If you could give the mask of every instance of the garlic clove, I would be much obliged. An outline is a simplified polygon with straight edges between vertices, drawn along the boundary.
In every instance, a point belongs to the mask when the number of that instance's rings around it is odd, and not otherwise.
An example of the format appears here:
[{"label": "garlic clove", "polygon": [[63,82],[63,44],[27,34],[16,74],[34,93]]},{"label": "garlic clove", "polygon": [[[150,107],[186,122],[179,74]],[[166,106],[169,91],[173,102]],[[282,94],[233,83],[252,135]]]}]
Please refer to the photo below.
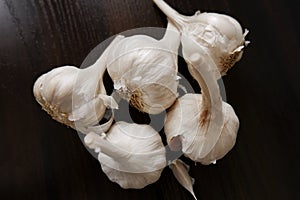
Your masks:
[{"label": "garlic clove", "polygon": [[123,38],[123,36],[117,36],[111,43],[96,62],[88,68],[82,69],[72,66],[65,66],[56,68],[39,77],[35,83],[33,88],[34,96],[38,102],[48,114],[52,116],[52,118],[59,122],[67,125],[75,129],[83,130],[90,126],[96,125],[102,118],[105,112],[106,107],[117,108],[117,103],[110,97],[106,96],[106,92],[104,87],[102,78],[106,67],[108,53],[113,46]]},{"label": "garlic clove", "polygon": [[144,35],[136,35],[125,38],[116,45],[116,48],[109,53],[109,62],[107,66],[108,72],[114,83],[114,87],[123,99],[127,100],[132,106],[141,111],[151,114],[158,114],[162,112],[173,104],[177,97],[177,91],[178,83],[177,74],[178,70],[177,63],[177,57],[180,40],[180,35],[176,28],[171,24],[169,23],[164,37],[160,40],[155,40],[154,38]]},{"label": "garlic clove", "polygon": [[105,137],[102,137],[94,133],[90,133],[84,138],[85,143],[89,148],[94,149],[99,148],[100,150],[98,155],[98,159],[104,172],[110,180],[119,184],[123,188],[142,188],[158,180],[163,169],[166,165],[166,159],[164,146],[159,135],[151,126],[147,125],[132,124],[124,122],[117,122],[110,128]]},{"label": "garlic clove", "polygon": [[192,16],[185,16],[180,14],[166,3],[162,0],[153,0],[154,2],[175,26],[179,29],[182,34],[191,39],[197,42],[199,48],[203,48],[213,59],[221,75],[225,75],[228,70],[237,62],[242,58],[243,49],[249,42],[245,41],[245,37],[249,31],[247,30],[243,33],[241,26],[235,19],[227,15],[215,13],[200,13],[200,11],[196,12],[196,14]]},{"label": "garlic clove", "polygon": [[195,200],[197,200],[197,199],[194,193],[193,189],[194,179],[190,177],[188,173],[189,169],[189,166],[182,161],[183,160],[177,159],[176,159],[169,165],[174,175],[179,183],[192,194]]}]

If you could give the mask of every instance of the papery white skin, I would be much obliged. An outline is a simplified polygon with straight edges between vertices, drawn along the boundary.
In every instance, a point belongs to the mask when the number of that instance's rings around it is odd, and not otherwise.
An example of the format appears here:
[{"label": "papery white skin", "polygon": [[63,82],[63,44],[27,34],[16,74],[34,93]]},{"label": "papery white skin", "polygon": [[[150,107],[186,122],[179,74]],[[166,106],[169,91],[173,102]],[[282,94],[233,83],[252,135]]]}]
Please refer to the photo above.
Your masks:
[{"label": "papery white skin", "polygon": [[160,113],[172,105],[177,97],[178,78],[177,74],[178,70],[177,63],[177,55],[180,42],[180,35],[177,29],[169,22],[165,35],[161,40],[157,40],[151,37],[144,35],[136,35],[127,37],[117,44],[115,48],[110,53],[108,57],[109,63],[107,67],[108,72],[114,83],[114,87],[120,95],[130,103],[134,107],[143,112],[151,114],[156,114]]},{"label": "papery white skin", "polygon": [[123,188],[135,188],[137,189],[142,188],[158,180],[164,167],[166,166],[166,162],[165,149],[160,136],[151,126],[132,123],[132,124],[120,121],[114,124],[107,133],[100,136],[94,133],[89,133],[84,140],[86,145],[97,152],[99,152],[98,159],[104,172],[110,180],[119,184]]},{"label": "papery white skin", "polygon": [[189,172],[188,174],[189,168],[189,166],[182,161],[183,160],[177,159],[173,161],[169,165],[175,177],[182,186],[190,192],[193,196],[195,200],[197,200],[197,199],[194,193],[193,189],[194,179],[190,177]]},{"label": "papery white skin", "polygon": [[216,78],[220,78],[220,74],[217,71],[220,71],[221,75],[225,75],[228,70],[238,61],[241,59],[244,47],[249,43],[249,41],[245,41],[245,37],[249,31],[247,30],[243,33],[241,26],[235,19],[227,15],[215,13],[200,13],[200,11],[196,12],[196,14],[192,16],[185,16],[180,14],[172,8],[162,0],[153,0],[155,3],[175,26],[179,29],[182,34],[185,35],[196,42],[202,49],[206,51],[207,55],[211,57],[215,63],[216,69],[211,69],[212,71],[217,70],[213,73],[215,73]]},{"label": "papery white skin", "polygon": [[[181,139],[182,145],[184,149],[197,149],[199,142],[194,142],[196,136],[200,140],[205,140],[205,136],[206,132],[201,131],[200,124],[200,117],[202,102],[202,94],[186,94],[177,100],[168,113],[165,125],[165,130],[167,137],[168,144],[173,138],[181,134]],[[223,101],[222,108],[225,117],[224,122],[221,134],[213,148],[206,156],[200,157],[192,151],[190,154],[185,153],[185,155],[191,158],[195,161],[199,162],[206,165],[213,163],[218,160],[225,156],[233,147],[235,143],[239,126],[239,121],[233,109],[230,105]],[[197,136],[195,135],[200,134]]]},{"label": "papery white skin", "polygon": [[113,121],[111,120],[103,126],[96,125],[102,118],[107,107],[115,109],[119,107],[112,97],[106,95],[106,91],[103,82],[103,75],[106,69],[107,55],[111,48],[124,37],[122,36],[117,36],[111,43],[96,62],[88,68],[82,69],[72,66],[64,66],[55,68],[39,77],[35,83],[33,90],[35,98],[47,113],[52,116],[52,118],[61,123],[65,124],[86,134],[89,130],[89,128],[95,128],[99,131],[107,131]]}]

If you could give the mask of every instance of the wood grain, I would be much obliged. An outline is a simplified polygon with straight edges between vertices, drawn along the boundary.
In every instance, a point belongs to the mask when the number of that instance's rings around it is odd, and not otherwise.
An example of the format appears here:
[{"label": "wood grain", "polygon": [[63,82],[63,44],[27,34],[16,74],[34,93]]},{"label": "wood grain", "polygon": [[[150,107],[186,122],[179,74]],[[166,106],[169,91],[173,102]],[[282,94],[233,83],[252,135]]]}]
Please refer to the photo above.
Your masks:
[{"label": "wood grain", "polygon": [[[126,0],[122,1],[88,0],[29,0],[25,1],[13,0],[0,0],[0,114],[1,131],[0,158],[0,199],[143,199],[192,199],[191,195],[178,184],[168,168],[165,169],[160,180],[142,190],[123,190],[116,184],[110,182],[102,171],[97,161],[87,151],[74,131],[52,120],[35,101],[32,92],[32,86],[37,77],[54,67],[69,64],[79,66],[89,52],[98,44],[107,38],[123,31],[140,27],[166,27],[166,18],[151,1]],[[236,146],[226,157],[213,166],[195,166],[189,161],[192,176],[197,180],[194,189],[198,199],[239,199],[300,199],[297,185],[299,181],[299,118],[300,114],[299,71],[299,28],[297,19],[298,5],[293,1],[285,1],[255,0],[250,2],[229,0],[215,1],[205,0],[201,1],[193,0],[184,1],[176,0],[166,0],[182,13],[192,15],[196,10],[226,13],[237,18],[243,26],[251,30],[248,38],[252,43],[247,49],[242,60],[235,66],[223,80],[226,88],[227,100],[235,109],[241,123]]]}]

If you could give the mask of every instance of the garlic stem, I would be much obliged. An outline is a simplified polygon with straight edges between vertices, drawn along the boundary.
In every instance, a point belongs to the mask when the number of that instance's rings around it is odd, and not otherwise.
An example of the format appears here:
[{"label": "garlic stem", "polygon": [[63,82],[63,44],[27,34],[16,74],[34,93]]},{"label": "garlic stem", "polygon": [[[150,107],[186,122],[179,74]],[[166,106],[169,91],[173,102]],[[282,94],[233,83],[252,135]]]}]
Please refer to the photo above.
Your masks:
[{"label": "garlic stem", "polygon": [[166,3],[162,0],[153,0],[153,1],[160,9],[168,18],[169,20],[173,22],[176,27],[180,30],[182,30],[184,25],[186,22],[185,17],[186,19],[186,17],[180,14],[174,9],[171,7]]},{"label": "garlic stem", "polygon": [[178,48],[180,44],[180,39],[179,41],[180,35],[180,33],[173,23],[170,23],[168,19],[168,22],[165,34],[163,38],[160,41],[168,47],[167,49],[173,53],[176,60],[177,60]]},{"label": "garlic stem", "polygon": [[104,138],[103,138],[97,134],[96,134],[92,132],[85,136],[84,141],[87,146],[92,149],[95,149],[100,148],[100,151],[105,154],[113,158],[114,159],[123,158],[121,159],[128,157],[128,153],[119,149],[120,148],[116,147]]},{"label": "garlic stem", "polygon": [[114,48],[114,46],[122,39],[126,37],[122,35],[117,35],[112,41],[109,45],[107,49],[105,49],[101,56],[101,57],[98,58],[93,65],[87,68],[86,68],[82,70],[87,71],[86,73],[90,75],[92,74],[96,76],[97,75],[101,76],[103,75],[105,71],[107,66],[106,67],[108,55],[110,50]]},{"label": "garlic stem", "polygon": [[[78,89],[79,88],[82,93],[86,93],[88,91],[93,91],[95,96],[96,96],[100,93],[102,94],[106,94],[106,91],[103,82],[103,75],[106,69],[108,60],[107,62],[108,55],[111,49],[114,49],[115,45],[119,42],[125,37],[121,35],[117,35],[112,41],[102,54],[96,61],[96,62],[89,67],[82,69],[78,75],[77,80],[78,85],[77,87],[75,86],[74,90]],[[87,84],[86,87],[79,87],[81,86],[83,82],[90,82],[90,84]],[[98,77],[98,81],[96,83],[94,79],[91,79],[91,76],[96,77]]]},{"label": "garlic stem", "polygon": [[183,52],[184,56],[188,64],[189,70],[191,74],[198,82],[202,90],[202,111],[200,114],[200,125],[207,127],[206,137],[206,141],[202,147],[200,147],[199,152],[200,157],[203,157],[207,155],[215,145],[221,133],[223,126],[224,119],[224,115],[222,111],[222,99],[220,95],[219,87],[215,75],[209,71],[211,66],[215,65],[209,56],[205,56],[205,51],[201,52],[199,46],[192,40],[185,35],[184,34],[182,38]]}]

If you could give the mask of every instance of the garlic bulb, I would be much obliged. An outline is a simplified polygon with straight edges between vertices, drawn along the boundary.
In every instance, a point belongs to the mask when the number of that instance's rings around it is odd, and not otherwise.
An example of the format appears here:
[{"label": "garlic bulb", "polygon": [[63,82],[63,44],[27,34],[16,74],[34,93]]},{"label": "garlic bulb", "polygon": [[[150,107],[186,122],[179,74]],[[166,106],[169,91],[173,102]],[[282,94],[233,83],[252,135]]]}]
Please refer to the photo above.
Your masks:
[{"label": "garlic bulb", "polygon": [[170,143],[174,137],[181,136],[182,148],[184,155],[197,162],[201,162],[203,164],[208,164],[213,163],[218,159],[222,158],[234,145],[239,125],[238,119],[230,105],[222,101],[219,90],[216,78],[210,70],[210,66],[216,64],[209,57],[205,56],[205,52],[195,53],[195,49],[198,45],[188,38],[183,37],[183,51],[188,62],[188,68],[191,74],[198,82],[202,90],[202,94],[187,94],[177,100],[167,114],[165,122],[165,131],[168,143]]},{"label": "garlic bulb", "polygon": [[163,169],[166,165],[165,149],[160,136],[150,125],[141,125],[133,123],[132,124],[120,121],[113,125],[107,133],[100,136],[94,133],[89,133],[84,140],[86,144],[89,148],[95,149],[96,152],[99,152],[98,157],[103,171],[111,181],[118,183],[123,188],[142,188],[152,183],[156,182],[159,178]]},{"label": "garlic bulb", "polygon": [[107,68],[108,72],[114,83],[114,87],[120,95],[130,103],[134,107],[143,112],[151,114],[156,114],[160,113],[172,105],[177,97],[178,78],[177,73],[178,69],[177,64],[177,55],[180,42],[180,35],[176,28],[171,24],[169,23],[164,37],[158,41],[151,37],[144,35],[136,35],[128,37],[119,42],[113,50],[109,54],[108,58],[109,62]]},{"label": "garlic bulb", "polygon": [[205,143],[206,137],[210,137],[203,129],[207,128],[207,124],[205,128],[201,128],[200,120],[201,116],[202,102],[202,94],[187,94],[180,98],[179,98],[171,109],[167,114],[167,117],[165,125],[165,130],[169,143],[175,137],[180,135],[185,155],[189,157],[195,161],[200,162],[205,165],[213,163],[217,160],[221,159],[224,156],[231,150],[235,143],[236,138],[239,125],[239,121],[232,107],[228,104],[224,102],[222,104],[222,109],[225,113],[224,114],[225,117],[223,125],[222,131],[216,143],[209,153],[201,157],[198,156],[202,154],[197,154],[197,147],[201,141],[197,141],[202,139]]},{"label": "garlic bulb", "polygon": [[[180,14],[172,8],[162,0],[153,0],[158,7],[166,14],[169,20],[173,22],[183,35],[195,41],[199,46],[198,48],[202,48],[213,60],[217,68],[221,75],[225,75],[228,70],[238,61],[241,59],[244,47],[250,42],[244,40],[249,30],[246,30],[244,34],[239,23],[233,18],[227,15],[215,13],[200,13],[200,11],[196,12],[196,14],[192,16],[185,16]],[[218,79],[220,78],[217,72],[214,72]],[[214,69],[210,69],[213,71]]]},{"label": "garlic bulb", "polygon": [[193,189],[194,179],[190,177],[188,173],[189,169],[189,166],[182,161],[183,160],[177,159],[173,161],[169,165],[175,177],[182,186],[190,192],[193,196],[195,200],[197,200],[197,199],[194,193]]},{"label": "garlic bulb", "polygon": [[100,131],[106,131],[111,124],[112,120],[102,126],[95,125],[102,119],[107,106],[108,107],[115,109],[119,107],[112,97],[106,95],[106,91],[103,84],[103,75],[106,69],[107,55],[110,49],[119,41],[124,37],[122,36],[117,36],[107,48],[97,61],[88,68],[82,69],[72,66],[65,66],[56,68],[38,78],[34,85],[33,91],[36,99],[46,112],[54,119],[59,122],[69,126],[82,132],[87,133],[89,128],[93,127]]}]

